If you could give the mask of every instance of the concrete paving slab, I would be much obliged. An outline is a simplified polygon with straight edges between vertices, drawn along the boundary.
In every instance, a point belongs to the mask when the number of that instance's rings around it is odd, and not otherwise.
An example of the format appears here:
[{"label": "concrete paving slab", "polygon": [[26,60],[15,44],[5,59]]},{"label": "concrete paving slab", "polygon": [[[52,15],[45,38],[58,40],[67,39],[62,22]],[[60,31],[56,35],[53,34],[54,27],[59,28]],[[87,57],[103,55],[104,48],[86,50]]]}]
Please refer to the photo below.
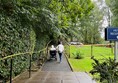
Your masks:
[{"label": "concrete paving slab", "polygon": [[63,58],[62,63],[59,63],[56,61],[55,60],[49,61],[46,62],[41,70],[42,71],[37,71],[37,73],[35,74],[29,79],[25,82],[21,82],[24,83],[96,83],[87,73],[83,72],[72,72],[70,67],[67,61],[65,56],[63,56]]},{"label": "concrete paving slab", "polygon": [[[37,83],[39,79],[39,83],[97,83],[93,80],[91,79],[93,78],[89,78],[89,75],[85,73],[84,72],[80,72],[75,74],[75,72],[67,72],[69,73],[65,72],[58,71],[56,72],[51,72],[53,71],[49,72],[51,71],[48,72],[42,71],[46,74],[48,74],[44,77],[42,77],[38,75],[39,74],[41,73],[39,71],[38,73],[38,74],[34,76],[35,77],[31,77],[33,78],[29,80],[30,81],[26,83],[32,82],[31,83],[35,82],[33,83],[35,83],[36,80],[36,83]],[[84,73],[84,75],[82,74]]]},{"label": "concrete paving slab", "polygon": [[79,83],[79,81],[75,80],[63,80],[63,82],[61,83]]}]

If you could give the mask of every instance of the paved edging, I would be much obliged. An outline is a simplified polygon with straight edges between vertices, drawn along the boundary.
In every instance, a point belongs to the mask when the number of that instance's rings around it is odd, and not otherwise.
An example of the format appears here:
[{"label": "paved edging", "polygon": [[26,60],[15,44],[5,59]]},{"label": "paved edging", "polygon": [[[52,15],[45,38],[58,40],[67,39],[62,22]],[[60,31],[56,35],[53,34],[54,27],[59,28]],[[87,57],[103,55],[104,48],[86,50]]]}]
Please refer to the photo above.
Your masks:
[{"label": "paved edging", "polygon": [[73,72],[73,69],[70,63],[66,54],[65,55],[66,59],[70,67],[72,72]]}]

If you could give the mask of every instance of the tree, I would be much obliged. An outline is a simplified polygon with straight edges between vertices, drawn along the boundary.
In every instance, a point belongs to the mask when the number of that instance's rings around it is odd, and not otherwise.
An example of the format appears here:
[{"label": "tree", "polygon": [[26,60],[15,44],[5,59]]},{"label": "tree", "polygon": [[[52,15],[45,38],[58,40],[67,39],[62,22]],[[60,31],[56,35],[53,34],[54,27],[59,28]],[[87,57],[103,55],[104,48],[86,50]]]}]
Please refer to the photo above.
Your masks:
[{"label": "tree", "polygon": [[[86,0],[86,2],[85,2],[82,0],[36,0],[0,0],[0,46],[0,58],[2,58],[13,54],[25,52],[28,52],[38,51],[45,47],[47,43],[48,42],[53,39],[57,40],[59,37],[64,39],[69,37],[72,36],[77,36],[78,32],[78,27],[80,23],[80,19],[84,17],[85,16],[89,16],[91,11],[92,10],[94,6],[91,0]],[[13,75],[16,76],[26,68],[28,68],[27,57],[28,54],[25,54],[27,55],[16,57],[14,58],[14,62],[13,66],[14,70]],[[4,78],[5,79],[9,78],[9,71],[8,67],[10,66],[9,61],[10,60],[3,60],[5,61],[0,61],[0,63],[4,63],[0,65],[0,78]]]},{"label": "tree", "polygon": [[111,20],[112,18],[112,26],[117,27],[118,25],[118,21],[117,23],[118,19],[118,14],[117,16],[118,10],[117,11],[118,5],[118,1],[117,0],[111,1],[113,0],[106,0],[106,2],[112,13],[113,14]]},{"label": "tree", "polygon": [[59,0],[54,0],[54,2],[53,0],[49,6],[49,8],[53,13],[54,11],[54,15],[58,17],[58,26],[57,26],[62,34],[64,34],[61,36],[66,37],[70,37],[68,36],[72,37],[72,36],[80,38],[81,37],[77,35],[79,35],[78,32],[79,27],[78,29],[80,22],[81,24],[80,19],[83,18],[85,16],[89,16],[90,13],[94,6],[92,2],[90,0],[86,0],[86,2],[82,1],[84,0],[77,1],[79,0],[63,0],[57,1]]},{"label": "tree", "polygon": [[100,33],[102,29],[101,27],[103,26],[101,25],[102,23],[103,16],[101,12],[97,6],[95,5],[94,9],[92,10],[90,15],[86,17],[85,16],[82,20],[81,18],[81,28],[79,30],[80,35],[81,33],[82,41],[87,44],[93,43],[96,44],[97,43],[101,43],[101,35],[100,37],[101,34]]}]

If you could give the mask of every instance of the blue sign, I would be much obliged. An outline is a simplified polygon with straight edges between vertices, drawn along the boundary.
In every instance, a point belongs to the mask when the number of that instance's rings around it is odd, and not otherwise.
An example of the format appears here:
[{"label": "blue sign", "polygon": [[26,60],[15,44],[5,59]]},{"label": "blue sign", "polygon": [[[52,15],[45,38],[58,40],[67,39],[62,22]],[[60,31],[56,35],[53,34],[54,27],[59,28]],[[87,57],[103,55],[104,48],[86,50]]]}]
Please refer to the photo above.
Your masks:
[{"label": "blue sign", "polygon": [[106,28],[105,29],[105,40],[114,41],[118,41],[118,28],[110,27]]}]

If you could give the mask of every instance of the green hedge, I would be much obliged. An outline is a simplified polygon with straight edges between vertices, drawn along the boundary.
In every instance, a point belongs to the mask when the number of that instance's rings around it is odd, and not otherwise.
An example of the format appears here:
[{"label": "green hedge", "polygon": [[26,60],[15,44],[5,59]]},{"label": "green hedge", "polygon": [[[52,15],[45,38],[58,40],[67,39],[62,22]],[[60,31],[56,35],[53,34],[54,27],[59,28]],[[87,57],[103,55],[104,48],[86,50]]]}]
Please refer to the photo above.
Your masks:
[{"label": "green hedge", "polygon": [[[0,12],[1,10],[0,17],[0,59],[13,54],[28,52],[33,52],[34,50],[38,51],[43,48],[44,48],[48,40],[43,38],[45,38],[45,34],[44,36],[41,36],[39,35],[43,33],[38,33],[38,35],[35,34],[37,34],[35,30],[34,31],[34,27],[36,27],[39,25],[35,26],[35,22],[37,22],[37,19],[33,18],[32,15],[37,15],[37,12],[39,12],[38,10],[36,13],[35,8],[32,3],[28,0],[24,1],[25,0],[17,0],[19,1],[11,0],[0,0],[1,5],[0,6]],[[15,76],[19,74],[25,69],[29,67],[28,61],[29,57],[28,54],[26,54],[24,55],[15,57],[14,59],[13,57],[13,75]],[[0,61],[0,79],[8,79],[10,74],[10,59],[6,59],[2,61]],[[38,28],[39,30],[40,32],[40,28]],[[42,37],[43,39],[39,38]]]},{"label": "green hedge", "polygon": [[[0,58],[6,57],[6,56],[14,54],[26,52],[31,51],[33,46],[32,45],[36,42],[31,41],[31,39],[30,34],[32,30],[30,29],[32,28],[26,28],[28,27],[24,28],[22,27],[18,24],[17,23],[17,27],[15,23],[13,23],[14,21],[14,19],[7,17],[2,16],[1,23],[2,26],[0,28]],[[28,67],[27,62],[27,57],[28,56],[25,55],[21,56],[13,58],[13,72],[14,70],[13,75],[17,76],[15,75],[19,74],[24,69]],[[1,65],[0,66],[0,78],[7,78],[9,77],[10,61],[11,60],[7,59],[3,61],[0,61]]]}]

